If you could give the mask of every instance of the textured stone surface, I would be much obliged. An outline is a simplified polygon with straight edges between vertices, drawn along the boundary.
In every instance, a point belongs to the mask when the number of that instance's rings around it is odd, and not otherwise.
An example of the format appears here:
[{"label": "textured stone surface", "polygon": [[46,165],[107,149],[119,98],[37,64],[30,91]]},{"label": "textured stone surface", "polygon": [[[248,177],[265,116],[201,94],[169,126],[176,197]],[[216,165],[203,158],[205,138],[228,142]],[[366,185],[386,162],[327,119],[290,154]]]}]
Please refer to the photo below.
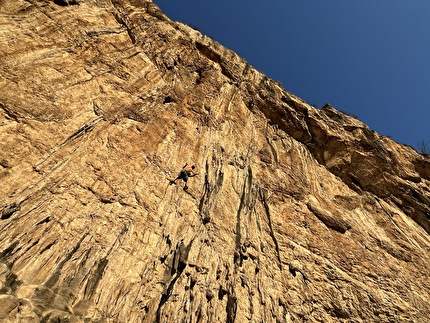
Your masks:
[{"label": "textured stone surface", "polygon": [[[219,44],[186,25],[170,21],[153,2],[130,0],[37,1],[1,0],[0,11],[0,320],[7,322],[138,322],[339,322],[421,322],[430,321],[430,225],[430,159],[371,130],[365,124],[327,105],[319,111],[291,94]],[[189,192],[182,191],[182,184],[168,185],[185,162],[196,163],[201,174],[188,180]]]}]

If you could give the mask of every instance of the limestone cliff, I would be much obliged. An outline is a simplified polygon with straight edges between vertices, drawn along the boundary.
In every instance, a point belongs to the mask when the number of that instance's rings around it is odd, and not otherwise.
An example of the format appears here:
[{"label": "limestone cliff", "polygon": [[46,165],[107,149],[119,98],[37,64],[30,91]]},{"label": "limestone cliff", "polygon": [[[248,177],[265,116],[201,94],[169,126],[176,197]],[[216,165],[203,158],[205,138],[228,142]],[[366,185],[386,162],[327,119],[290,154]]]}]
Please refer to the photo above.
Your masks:
[{"label": "limestone cliff", "polygon": [[[281,85],[260,73],[228,49],[186,25],[170,21],[151,0],[0,0],[0,321],[11,322],[243,322],[425,322],[430,320],[430,159],[369,129],[365,124],[327,105],[319,110],[284,90]],[[196,164],[201,174],[188,180],[189,192],[169,182],[186,162]]]}]

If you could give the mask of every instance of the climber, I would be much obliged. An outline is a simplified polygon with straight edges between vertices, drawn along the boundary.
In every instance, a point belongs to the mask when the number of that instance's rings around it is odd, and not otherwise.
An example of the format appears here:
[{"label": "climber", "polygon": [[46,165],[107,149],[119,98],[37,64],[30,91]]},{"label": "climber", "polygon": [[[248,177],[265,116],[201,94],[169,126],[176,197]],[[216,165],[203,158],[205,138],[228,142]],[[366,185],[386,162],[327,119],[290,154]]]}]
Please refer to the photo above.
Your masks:
[{"label": "climber", "polygon": [[170,181],[170,185],[175,184],[176,182],[176,180],[181,179],[185,182],[184,190],[186,190],[188,189],[187,182],[189,177],[193,177],[199,174],[198,173],[195,169],[196,168],[195,165],[191,165],[191,167],[187,162],[183,167],[181,171],[179,173],[176,179]]}]

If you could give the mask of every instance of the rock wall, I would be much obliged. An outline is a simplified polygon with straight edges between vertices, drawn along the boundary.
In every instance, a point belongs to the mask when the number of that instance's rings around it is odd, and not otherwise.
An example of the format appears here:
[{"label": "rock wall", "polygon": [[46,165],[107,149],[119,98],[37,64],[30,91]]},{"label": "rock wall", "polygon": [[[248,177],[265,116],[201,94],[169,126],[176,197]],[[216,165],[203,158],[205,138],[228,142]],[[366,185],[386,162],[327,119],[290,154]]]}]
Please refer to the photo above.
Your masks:
[{"label": "rock wall", "polygon": [[[320,111],[283,89],[281,85],[256,70],[237,55],[189,26],[169,20],[151,0],[84,0],[80,1],[4,0],[0,4],[0,319],[6,322],[343,322],[423,322],[430,320],[430,221],[430,159],[369,129],[365,124],[326,105]],[[189,179],[187,192],[179,180],[176,185],[168,185],[186,162],[196,164],[200,174]]]}]

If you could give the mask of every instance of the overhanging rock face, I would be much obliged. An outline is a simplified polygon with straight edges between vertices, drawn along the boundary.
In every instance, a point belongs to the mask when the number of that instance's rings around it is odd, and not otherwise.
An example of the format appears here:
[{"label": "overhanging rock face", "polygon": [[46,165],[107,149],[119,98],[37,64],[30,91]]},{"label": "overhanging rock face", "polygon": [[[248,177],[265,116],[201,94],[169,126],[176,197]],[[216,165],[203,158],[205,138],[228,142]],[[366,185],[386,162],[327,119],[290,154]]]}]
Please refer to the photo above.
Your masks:
[{"label": "overhanging rock face", "polygon": [[[332,322],[425,322],[430,320],[430,224],[430,159],[368,129],[365,124],[327,105],[320,111],[283,89],[281,85],[260,73],[231,51],[184,24],[172,22],[150,1],[115,0],[47,1],[2,0],[0,4],[0,318],[6,322],[68,321],[73,322]],[[196,164],[200,175],[188,179],[188,191],[184,191],[182,181],[168,185],[186,162]]]}]

